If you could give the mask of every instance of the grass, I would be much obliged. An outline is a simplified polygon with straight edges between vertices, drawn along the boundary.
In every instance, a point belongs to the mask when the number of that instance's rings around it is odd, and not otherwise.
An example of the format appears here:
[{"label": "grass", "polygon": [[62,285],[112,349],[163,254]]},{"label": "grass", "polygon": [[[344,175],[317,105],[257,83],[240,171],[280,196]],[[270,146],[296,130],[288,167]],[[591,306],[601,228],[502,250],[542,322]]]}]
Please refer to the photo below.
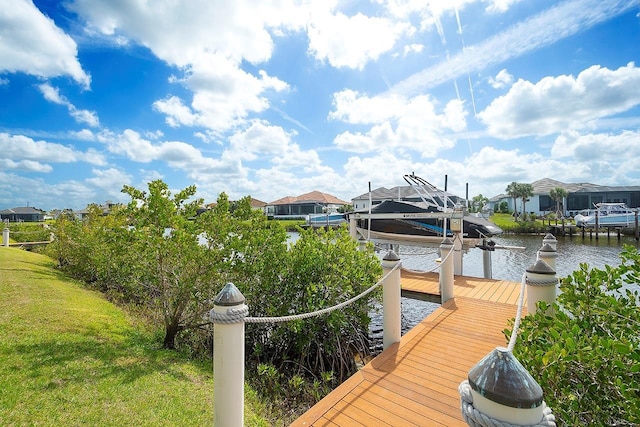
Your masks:
[{"label": "grass", "polygon": [[[53,261],[48,257],[14,248],[0,248],[0,403],[0,424],[4,426],[38,425],[147,426],[192,426],[211,425],[213,421],[213,385],[211,361],[192,360],[178,352],[161,349],[157,333],[106,300],[101,294],[86,289],[54,269]],[[265,407],[257,399],[253,391],[248,388],[245,403],[245,426],[267,426]]]},{"label": "grass", "polygon": [[295,231],[297,226],[301,226],[305,225],[306,221],[304,220],[297,220],[291,219],[283,220],[279,219],[277,220],[273,220],[281,224],[287,231]]},{"label": "grass", "polygon": [[490,217],[490,221],[494,222],[498,226],[503,229],[507,233],[546,233],[548,230],[548,221],[544,222],[540,219],[536,219],[535,221],[524,221],[520,220],[516,222],[512,214],[504,213],[495,213]]}]

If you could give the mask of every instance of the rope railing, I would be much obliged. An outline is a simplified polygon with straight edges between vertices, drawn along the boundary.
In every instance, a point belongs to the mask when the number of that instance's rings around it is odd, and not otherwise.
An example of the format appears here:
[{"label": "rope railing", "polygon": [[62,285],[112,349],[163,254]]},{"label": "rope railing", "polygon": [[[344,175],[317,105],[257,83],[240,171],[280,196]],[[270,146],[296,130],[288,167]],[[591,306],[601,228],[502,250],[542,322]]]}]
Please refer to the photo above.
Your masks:
[{"label": "rope railing", "polygon": [[[498,419],[483,412],[474,406],[474,398],[471,385],[471,372],[469,378],[460,384],[458,389],[461,401],[461,410],[464,421],[471,427],[514,427],[517,425],[512,423]],[[519,331],[524,305],[525,288],[529,285],[534,287],[549,286],[553,286],[559,282],[556,276],[544,278],[531,277],[525,272],[522,277],[517,309],[512,331],[506,350],[507,353],[512,353],[515,347]],[[536,421],[532,420],[526,424],[530,426],[549,427],[556,427],[555,417],[551,409],[543,400],[538,408],[541,418]],[[504,419],[511,419],[513,415],[503,418]],[[496,409],[494,406],[492,411]],[[504,416],[504,412],[500,416]]]},{"label": "rope railing", "polygon": [[212,323],[225,323],[229,324],[243,321],[247,323],[277,323],[305,319],[322,315],[338,310],[360,299],[370,293],[383,283],[388,277],[392,273],[400,267],[401,263],[397,262],[395,266],[382,277],[378,282],[359,294],[343,302],[333,306],[311,312],[277,317],[246,317],[248,313],[248,307],[227,310],[227,313],[211,313]]},{"label": "rope railing", "polygon": [[517,337],[522,314],[524,299],[525,289],[527,281],[526,272],[522,276],[521,283],[521,287],[518,301],[518,305],[512,333],[507,347],[508,351],[513,351]]},{"label": "rope railing", "polygon": [[443,259],[432,268],[428,270],[415,270],[404,267],[401,268],[402,271],[405,271],[414,274],[426,274],[434,272],[440,269],[445,262],[446,262],[449,257],[454,251],[455,248],[452,245],[452,247]]}]

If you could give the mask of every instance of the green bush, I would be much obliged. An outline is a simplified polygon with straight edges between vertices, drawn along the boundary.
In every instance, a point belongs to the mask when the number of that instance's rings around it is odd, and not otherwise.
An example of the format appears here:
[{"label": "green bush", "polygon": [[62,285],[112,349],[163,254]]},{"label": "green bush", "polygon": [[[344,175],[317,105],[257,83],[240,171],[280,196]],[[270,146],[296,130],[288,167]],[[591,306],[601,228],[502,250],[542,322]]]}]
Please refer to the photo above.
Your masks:
[{"label": "green bush", "polygon": [[523,364],[540,384],[545,394],[545,400],[555,413],[559,425],[599,425],[631,426],[640,424],[640,298],[638,292],[630,290],[625,284],[640,284],[640,256],[637,249],[627,245],[621,254],[622,264],[618,267],[606,266],[605,270],[589,269],[585,263],[570,276],[562,280],[554,316],[543,315],[547,307],[541,302],[539,312],[525,317],[522,321],[514,354]]},{"label": "green bush", "polygon": [[[123,191],[131,196],[130,204],[105,216],[95,208],[84,221],[62,217],[54,226],[55,241],[48,250],[59,266],[71,275],[148,315],[164,332],[164,348],[189,347],[194,354],[202,354],[211,350],[211,328],[207,314],[212,307],[214,298],[227,282],[233,282],[245,296],[252,316],[274,317],[314,311],[332,306],[359,294],[378,281],[382,273],[380,263],[372,249],[360,251],[345,227],[335,230],[299,229],[300,239],[290,244],[284,228],[278,221],[269,221],[263,214],[251,209],[249,197],[231,204],[224,192],[220,195],[215,208],[200,215],[194,215],[200,200],[190,201],[196,190],[194,185],[173,195],[163,181],[153,181],[146,192],[125,185]],[[356,371],[354,355],[367,356],[369,351],[368,339],[369,311],[374,293],[342,309],[317,317],[278,324],[246,324],[247,365],[249,370],[258,371],[258,384],[291,407],[291,398],[310,402]],[[301,377],[309,382],[307,387],[300,386]],[[276,376],[270,367],[279,371]]]},{"label": "green bush", "polygon": [[16,242],[40,242],[49,240],[51,232],[48,227],[44,222],[15,222],[10,224],[9,222],[10,238]]}]

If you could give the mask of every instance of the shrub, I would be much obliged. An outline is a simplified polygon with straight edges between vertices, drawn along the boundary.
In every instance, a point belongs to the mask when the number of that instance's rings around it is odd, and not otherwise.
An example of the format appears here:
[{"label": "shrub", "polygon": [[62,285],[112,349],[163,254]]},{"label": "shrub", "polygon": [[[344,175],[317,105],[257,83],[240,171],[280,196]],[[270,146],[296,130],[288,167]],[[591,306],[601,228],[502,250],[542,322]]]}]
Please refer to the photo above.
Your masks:
[{"label": "shrub", "polygon": [[640,256],[637,249],[627,245],[621,254],[622,264],[618,267],[606,266],[605,270],[591,269],[584,263],[570,276],[562,280],[554,317],[545,315],[546,306],[541,302],[539,312],[526,316],[522,321],[514,354],[537,380],[544,391],[547,404],[552,408],[560,425],[605,425],[630,426],[640,424],[640,298],[638,293],[623,285],[640,283]]}]

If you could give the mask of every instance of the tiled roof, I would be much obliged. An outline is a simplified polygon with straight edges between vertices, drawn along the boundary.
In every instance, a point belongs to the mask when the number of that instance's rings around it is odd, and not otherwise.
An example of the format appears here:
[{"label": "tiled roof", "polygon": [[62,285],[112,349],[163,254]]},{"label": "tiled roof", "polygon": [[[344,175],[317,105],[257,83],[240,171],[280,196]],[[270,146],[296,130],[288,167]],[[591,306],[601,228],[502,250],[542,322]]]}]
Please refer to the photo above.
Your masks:
[{"label": "tiled roof", "polygon": [[316,202],[322,204],[335,204],[344,205],[350,203],[337,198],[330,194],[325,193],[318,191],[311,191],[313,192],[306,193],[296,197],[288,196],[269,203],[269,205],[274,205],[297,204],[308,202]]}]

